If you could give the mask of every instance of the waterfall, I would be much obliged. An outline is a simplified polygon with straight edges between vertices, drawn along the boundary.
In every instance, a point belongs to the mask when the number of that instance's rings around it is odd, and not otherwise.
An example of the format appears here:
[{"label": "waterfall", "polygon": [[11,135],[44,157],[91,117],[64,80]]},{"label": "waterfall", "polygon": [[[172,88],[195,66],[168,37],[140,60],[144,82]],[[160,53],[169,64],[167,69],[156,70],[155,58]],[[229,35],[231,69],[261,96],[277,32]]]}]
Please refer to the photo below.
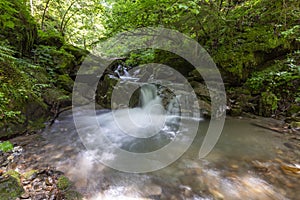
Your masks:
[{"label": "waterfall", "polygon": [[139,103],[142,108],[144,108],[153,101],[156,100],[158,104],[160,100],[161,102],[161,98],[157,95],[157,87],[154,85],[152,84],[142,85],[140,92]]},{"label": "waterfall", "polygon": [[126,77],[130,77],[130,75],[128,71],[126,71],[128,70],[124,68],[123,70],[124,72],[124,76]]},{"label": "waterfall", "polygon": [[114,71],[117,75],[118,73],[119,78],[121,76],[120,71],[122,69],[122,65],[118,65],[117,69]]},{"label": "waterfall", "polygon": [[127,67],[125,67],[120,64],[119,64],[117,68],[114,72],[117,74],[118,74],[119,77],[130,77],[130,75],[126,68]]}]

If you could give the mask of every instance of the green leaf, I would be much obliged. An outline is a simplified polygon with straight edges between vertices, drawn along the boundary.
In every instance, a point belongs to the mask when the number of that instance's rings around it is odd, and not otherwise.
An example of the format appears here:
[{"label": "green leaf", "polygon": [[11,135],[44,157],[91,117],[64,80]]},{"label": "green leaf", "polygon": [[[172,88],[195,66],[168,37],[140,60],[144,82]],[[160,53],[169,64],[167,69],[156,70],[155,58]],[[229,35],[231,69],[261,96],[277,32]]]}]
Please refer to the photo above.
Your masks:
[{"label": "green leaf", "polygon": [[7,27],[13,29],[15,25],[12,21],[7,21],[4,23],[4,27]]},{"label": "green leaf", "polygon": [[178,6],[181,10],[182,8],[186,10],[189,8],[187,5],[183,4],[178,4]]}]

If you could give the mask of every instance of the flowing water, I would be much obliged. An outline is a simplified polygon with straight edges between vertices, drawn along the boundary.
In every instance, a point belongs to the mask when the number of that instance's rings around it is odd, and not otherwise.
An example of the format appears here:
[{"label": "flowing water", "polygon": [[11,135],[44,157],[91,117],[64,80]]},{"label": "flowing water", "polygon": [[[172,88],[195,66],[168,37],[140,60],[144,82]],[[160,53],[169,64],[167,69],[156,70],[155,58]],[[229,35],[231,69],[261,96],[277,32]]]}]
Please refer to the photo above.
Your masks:
[{"label": "flowing water", "polygon": [[[242,199],[265,200],[297,199],[300,195],[298,188],[299,184],[299,178],[283,173],[280,167],[284,159],[284,152],[289,151],[283,144],[285,139],[277,133],[254,126],[249,119],[227,119],[221,137],[212,152],[204,159],[198,159],[198,152],[206,132],[209,122],[200,118],[196,119],[199,124],[197,135],[187,152],[175,162],[167,167],[154,172],[138,174],[121,172],[107,167],[96,159],[95,151],[90,151],[85,148],[78,135],[74,123],[72,113],[68,110],[60,116],[51,127],[47,128],[42,134],[44,139],[40,141],[37,147],[27,153],[31,159],[31,168],[40,165],[53,165],[70,177],[79,191],[83,193],[87,199],[97,200],[106,199],[111,200],[118,199],[122,200],[131,199],[219,199],[237,200]],[[96,117],[108,138],[119,147],[132,152],[149,152],[160,148],[167,144],[175,138],[184,135],[189,138],[189,128],[196,120],[186,118],[180,121],[172,110],[178,106],[170,106],[166,111],[161,103],[161,99],[157,96],[155,88],[151,87],[142,88],[140,101],[141,107],[135,108],[118,110],[115,114],[119,119],[125,119],[125,123],[120,126],[115,122],[110,110],[98,110]],[[111,154],[102,154],[102,159],[118,159],[112,150]],[[88,122],[92,116],[86,116],[84,112],[79,111],[73,114],[80,116]],[[126,117],[129,111],[135,123],[131,124]],[[95,137],[90,139],[98,145],[102,143]],[[79,127],[84,129],[89,133],[89,127]],[[130,136],[125,134],[124,127],[126,132],[130,132]],[[178,129],[178,123],[184,128]],[[154,136],[153,132],[160,133]],[[151,112],[150,116],[144,114]]]}]

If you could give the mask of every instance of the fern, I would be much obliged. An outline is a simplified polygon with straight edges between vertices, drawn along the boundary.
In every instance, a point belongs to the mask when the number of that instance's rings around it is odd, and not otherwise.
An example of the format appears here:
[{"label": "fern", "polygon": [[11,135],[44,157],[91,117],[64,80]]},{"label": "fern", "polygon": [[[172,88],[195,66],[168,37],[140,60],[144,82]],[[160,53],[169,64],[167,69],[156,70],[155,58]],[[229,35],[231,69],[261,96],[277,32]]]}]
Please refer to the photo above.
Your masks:
[{"label": "fern", "polygon": [[11,60],[11,61],[15,61],[17,59],[12,55],[15,54],[15,51],[9,46],[3,43],[1,44],[0,45],[0,61]]},{"label": "fern", "polygon": [[20,66],[28,67],[34,69],[39,69],[40,67],[41,66],[37,65],[30,63],[31,62],[24,59],[16,59],[17,64],[22,65]]}]

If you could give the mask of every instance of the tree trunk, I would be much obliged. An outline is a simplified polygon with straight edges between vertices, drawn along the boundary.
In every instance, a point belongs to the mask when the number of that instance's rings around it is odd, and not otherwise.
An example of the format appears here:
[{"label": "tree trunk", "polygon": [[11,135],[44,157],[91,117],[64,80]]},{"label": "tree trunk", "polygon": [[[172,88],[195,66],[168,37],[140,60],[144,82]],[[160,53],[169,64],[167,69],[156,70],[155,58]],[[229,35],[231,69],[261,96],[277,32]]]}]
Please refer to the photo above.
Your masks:
[{"label": "tree trunk", "polygon": [[43,12],[41,25],[41,29],[44,30],[44,24],[45,16],[49,6],[50,0],[47,0],[46,5]]}]

